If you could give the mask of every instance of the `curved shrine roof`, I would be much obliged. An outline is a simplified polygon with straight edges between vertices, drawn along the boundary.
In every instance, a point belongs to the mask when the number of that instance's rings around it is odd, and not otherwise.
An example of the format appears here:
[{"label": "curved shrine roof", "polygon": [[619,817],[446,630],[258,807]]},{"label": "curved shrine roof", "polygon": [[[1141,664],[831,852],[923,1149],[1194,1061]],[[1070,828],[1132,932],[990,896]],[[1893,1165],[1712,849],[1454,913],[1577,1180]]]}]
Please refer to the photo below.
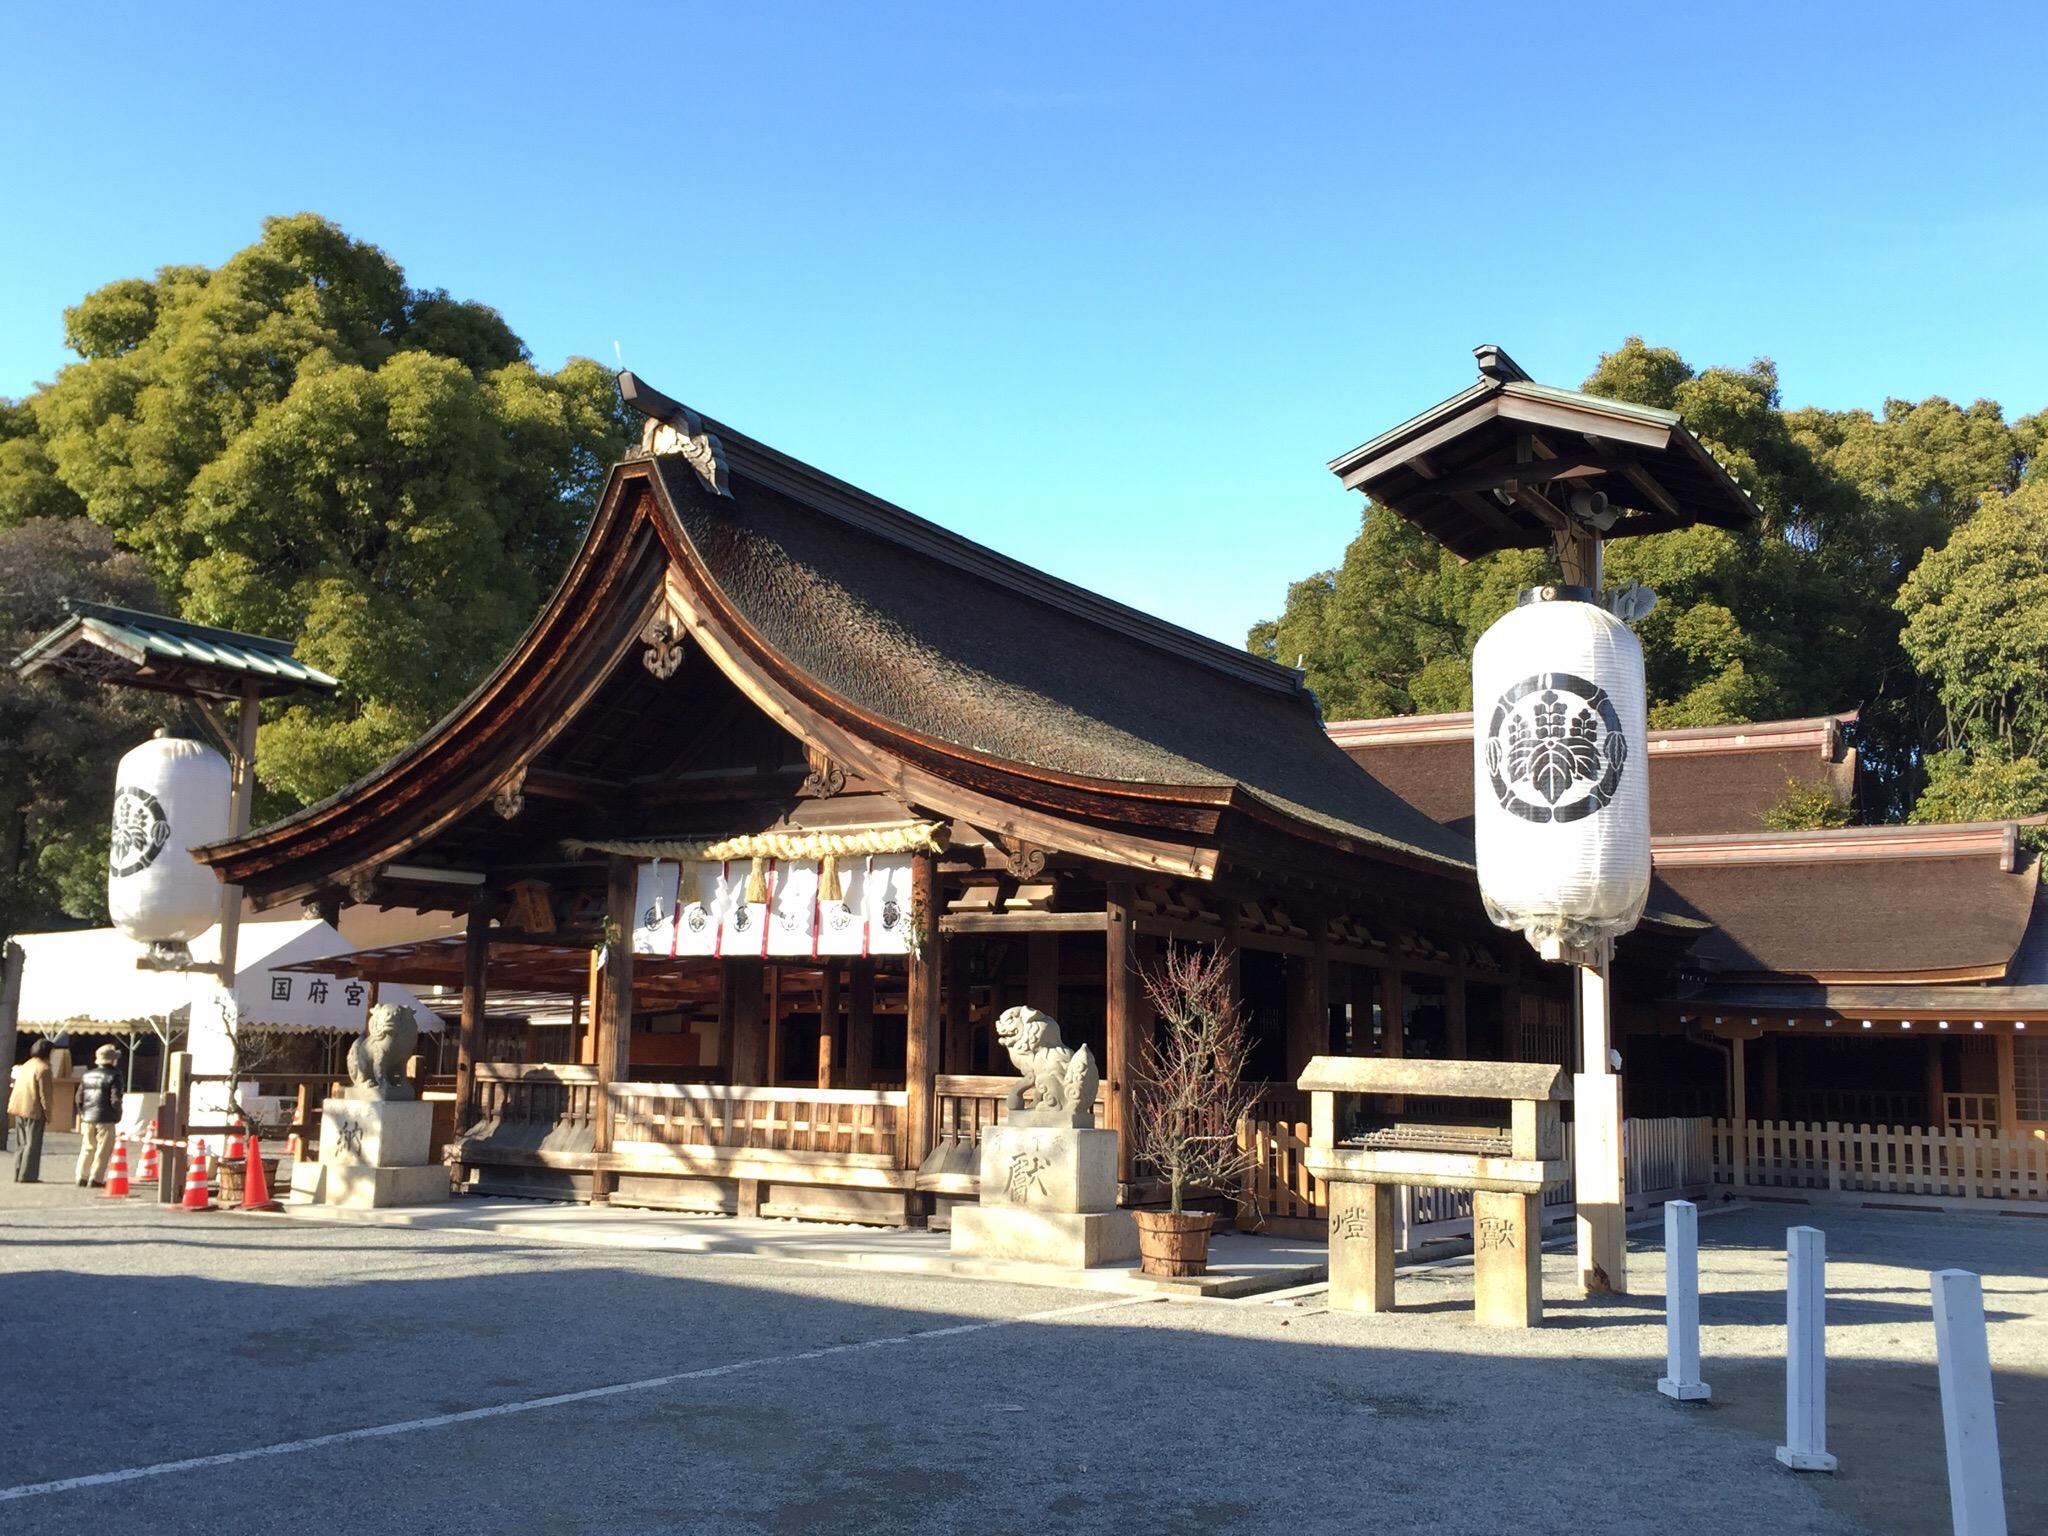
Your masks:
[{"label": "curved shrine roof", "polygon": [[748,475],[748,440],[718,428],[733,455],[733,498],[716,500],[693,492],[694,472],[674,457],[657,460],[668,501],[715,582],[762,639],[817,683],[863,712],[970,754],[1045,772],[1116,784],[1244,791],[1271,809],[1330,833],[1464,867],[1471,863],[1470,840],[1433,822],[1358,767],[1325,736],[1312,695],[1281,668],[1284,687],[1206,663],[1194,645],[1167,647],[1128,627],[1102,623],[761,484]]}]

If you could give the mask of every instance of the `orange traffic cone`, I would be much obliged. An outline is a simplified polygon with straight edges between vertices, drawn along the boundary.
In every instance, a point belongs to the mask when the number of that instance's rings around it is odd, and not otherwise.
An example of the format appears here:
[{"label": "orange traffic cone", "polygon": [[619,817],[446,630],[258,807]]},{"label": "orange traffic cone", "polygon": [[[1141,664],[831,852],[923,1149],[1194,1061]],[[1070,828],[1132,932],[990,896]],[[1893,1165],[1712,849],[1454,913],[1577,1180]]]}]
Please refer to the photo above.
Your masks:
[{"label": "orange traffic cone", "polygon": [[108,1199],[126,1198],[131,1194],[125,1138],[118,1138],[115,1144],[104,1189],[101,1198]]},{"label": "orange traffic cone", "polygon": [[241,1210],[247,1211],[280,1211],[282,1206],[270,1196],[267,1184],[267,1174],[260,1150],[260,1138],[254,1132],[248,1138]]},{"label": "orange traffic cone", "polygon": [[143,1146],[139,1180],[147,1184],[161,1184],[161,1171],[156,1141],[159,1123],[153,1118],[149,1123]]},{"label": "orange traffic cone", "polygon": [[237,1127],[230,1135],[224,1160],[230,1163],[239,1163],[245,1158],[243,1132]]},{"label": "orange traffic cone", "polygon": [[181,1209],[206,1211],[212,1207],[207,1177],[205,1148],[202,1141],[195,1139],[188,1146],[188,1171]]}]

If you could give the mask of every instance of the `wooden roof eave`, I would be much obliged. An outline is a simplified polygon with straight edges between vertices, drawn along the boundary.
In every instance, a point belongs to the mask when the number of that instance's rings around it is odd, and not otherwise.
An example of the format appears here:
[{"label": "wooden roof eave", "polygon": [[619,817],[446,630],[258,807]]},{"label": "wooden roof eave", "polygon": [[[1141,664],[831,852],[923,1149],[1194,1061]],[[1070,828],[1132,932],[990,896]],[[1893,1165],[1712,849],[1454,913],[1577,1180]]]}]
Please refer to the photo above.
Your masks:
[{"label": "wooden roof eave", "polygon": [[[192,850],[222,881],[280,900],[312,890],[337,875],[395,857],[478,806],[519,760],[537,754],[567,722],[573,710],[533,716],[530,702],[551,687],[559,688],[565,672],[582,662],[593,686],[631,644],[659,599],[658,582],[621,608],[618,589],[633,577],[636,563],[631,534],[636,518],[616,473],[602,495],[586,538],[551,598],[501,665],[464,700],[404,751],[336,794],[253,832]],[[543,721],[537,737],[504,760],[503,749],[516,734],[523,715]],[[426,805],[431,809],[403,835],[370,835],[400,814]],[[304,872],[287,883],[264,878],[287,866]],[[594,643],[603,654],[593,662],[585,655]]]}]

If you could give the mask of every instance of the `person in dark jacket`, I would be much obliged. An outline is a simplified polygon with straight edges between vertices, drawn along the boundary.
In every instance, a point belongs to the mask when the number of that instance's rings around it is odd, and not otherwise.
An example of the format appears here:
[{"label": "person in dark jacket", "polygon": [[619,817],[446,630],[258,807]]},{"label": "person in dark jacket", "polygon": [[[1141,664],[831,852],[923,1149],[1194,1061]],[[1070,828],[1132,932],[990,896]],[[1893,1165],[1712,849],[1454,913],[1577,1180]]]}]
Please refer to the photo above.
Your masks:
[{"label": "person in dark jacket", "polygon": [[37,1040],[32,1047],[29,1059],[13,1068],[10,1096],[7,1108],[18,1141],[14,1171],[15,1183],[39,1182],[43,1136],[50,1109],[52,1073],[48,1040]]},{"label": "person in dark jacket", "polygon": [[121,1112],[122,1088],[118,1073],[119,1051],[113,1044],[100,1045],[95,1055],[95,1065],[81,1076],[75,1099],[81,1146],[75,1170],[77,1184],[82,1187],[103,1185]]}]

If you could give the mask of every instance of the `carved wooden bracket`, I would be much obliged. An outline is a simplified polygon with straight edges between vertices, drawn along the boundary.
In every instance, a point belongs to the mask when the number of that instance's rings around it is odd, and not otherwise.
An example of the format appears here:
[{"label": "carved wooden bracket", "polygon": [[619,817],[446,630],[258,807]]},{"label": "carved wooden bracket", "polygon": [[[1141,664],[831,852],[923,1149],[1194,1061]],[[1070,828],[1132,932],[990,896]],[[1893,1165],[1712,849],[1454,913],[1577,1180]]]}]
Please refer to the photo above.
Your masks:
[{"label": "carved wooden bracket", "polygon": [[674,675],[681,665],[684,655],[684,644],[680,626],[665,611],[649,621],[637,638],[649,648],[642,655],[643,664],[654,677],[665,681]]},{"label": "carved wooden bracket", "polygon": [[523,789],[526,778],[527,768],[523,765],[516,769],[497,787],[492,796],[492,807],[500,818],[508,821],[518,816],[524,805]]},{"label": "carved wooden bracket", "polygon": [[374,867],[351,872],[344,880],[344,887],[352,902],[367,903],[373,898],[380,871]]},{"label": "carved wooden bracket", "polygon": [[1021,880],[1033,879],[1043,873],[1048,853],[1046,848],[1012,835],[998,835],[997,842],[1007,862],[1009,873]]},{"label": "carved wooden bracket", "polygon": [[829,798],[840,794],[845,788],[847,777],[844,767],[818,748],[807,746],[805,750],[809,771],[800,789],[800,795],[817,798]]}]

